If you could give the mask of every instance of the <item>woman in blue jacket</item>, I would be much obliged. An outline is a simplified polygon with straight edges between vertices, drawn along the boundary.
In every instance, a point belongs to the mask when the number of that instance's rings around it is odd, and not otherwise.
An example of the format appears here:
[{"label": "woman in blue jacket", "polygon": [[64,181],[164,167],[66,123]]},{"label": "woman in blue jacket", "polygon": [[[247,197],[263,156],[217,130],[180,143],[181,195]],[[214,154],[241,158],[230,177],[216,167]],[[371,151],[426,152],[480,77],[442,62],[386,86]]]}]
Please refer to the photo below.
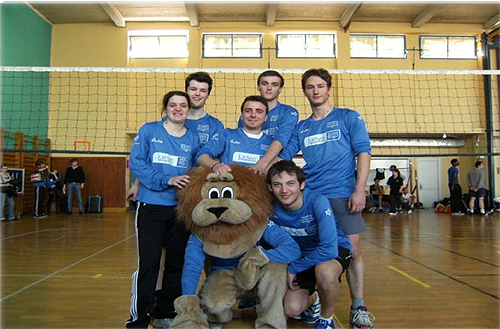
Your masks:
[{"label": "woman in blue jacket", "polygon": [[184,122],[190,106],[189,95],[180,91],[171,91],[164,96],[162,103],[163,120],[144,124],[134,139],[130,155],[130,169],[140,183],[136,216],[136,226],[139,258],[137,271],[132,275],[132,292],[130,312],[130,318],[126,323],[126,328],[147,328],[150,321],[148,313],[152,305],[159,271],[162,246],[166,248],[165,268],[162,285],[163,292],[156,311],[156,317],[162,319],[175,317],[173,302],[181,293],[181,277],[184,259],[184,252],[189,235],[182,224],[177,223],[175,209],[177,202],[175,195],[177,189],[181,189],[189,183],[189,176],[184,174],[193,166],[199,143],[199,138],[196,132],[186,129]]}]

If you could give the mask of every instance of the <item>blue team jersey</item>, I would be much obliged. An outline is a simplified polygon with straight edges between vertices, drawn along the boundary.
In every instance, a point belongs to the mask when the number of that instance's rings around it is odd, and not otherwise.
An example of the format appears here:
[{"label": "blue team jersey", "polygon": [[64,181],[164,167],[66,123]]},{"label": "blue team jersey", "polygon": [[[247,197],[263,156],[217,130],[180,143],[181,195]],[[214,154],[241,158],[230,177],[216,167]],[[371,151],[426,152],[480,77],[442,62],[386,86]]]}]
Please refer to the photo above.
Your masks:
[{"label": "blue team jersey", "polygon": [[272,138],[264,134],[258,139],[252,138],[245,134],[242,128],[233,129],[227,128],[220,134],[215,134],[200,150],[196,156],[196,159],[203,154],[208,154],[212,159],[220,157],[221,163],[232,164],[234,163],[246,166],[251,166],[256,164],[260,159],[267,152],[268,148],[272,141]]},{"label": "blue team jersey", "polygon": [[206,144],[213,135],[217,133],[221,133],[224,129],[224,127],[220,120],[212,116],[207,113],[206,115],[201,118],[196,120],[190,119],[186,119],[184,124],[186,128],[195,131],[198,135],[201,145]]},{"label": "blue team jersey", "polygon": [[300,122],[296,127],[288,144],[279,156],[283,159],[290,160],[301,150],[306,164],[303,168],[307,178],[307,183],[309,188],[329,198],[341,198],[348,197],[353,193],[355,186],[355,157],[362,153],[371,153],[370,141],[365,122],[360,114],[355,111],[348,109],[333,108],[326,118],[319,120],[315,120],[311,117]]},{"label": "blue team jersey", "polygon": [[134,139],[130,155],[130,169],[136,178],[139,179],[140,185],[139,193],[137,199],[142,202],[152,204],[169,206],[176,205],[177,201],[175,196],[176,188],[168,185],[168,181],[172,177],[185,174],[193,165],[195,161],[195,156],[199,147],[199,139],[196,133],[188,129],[184,135],[180,137],[176,137],[169,134],[163,126],[163,121],[149,122],[142,126]]},{"label": "blue team jersey", "polygon": [[283,229],[288,232],[297,243],[301,250],[301,258],[291,263],[288,268],[289,272],[293,274],[304,271],[314,266],[319,263],[330,260],[338,257],[338,246],[351,250],[353,249],[348,238],[336,220],[328,199],[324,196],[314,192],[306,188],[303,192],[303,205],[298,211],[287,211],[279,202],[275,202],[274,209],[273,221]]},{"label": "blue team jersey", "polygon": [[[278,103],[274,108],[270,110],[264,123],[262,127],[262,132],[273,138],[273,141],[278,140],[281,144],[283,148],[287,145],[289,140],[298,121],[299,116],[297,110],[291,106],[282,103]],[[239,128],[243,127],[243,123],[241,117],[239,118],[238,125]]]},{"label": "blue team jersey", "polygon": [[[205,264],[205,258],[208,256],[210,260],[210,267],[209,272],[225,269],[233,269],[237,267],[239,260],[243,254],[233,258],[224,259],[207,255],[203,249],[204,245],[193,232],[188,241],[185,253],[185,261],[183,269],[181,282],[183,295],[194,295],[203,269]],[[262,249],[263,253],[269,258],[270,262],[288,264],[297,259],[300,255],[300,250],[298,246],[290,236],[278,226],[271,221],[269,221],[261,239],[268,243],[273,248],[268,250]],[[259,241],[256,246],[260,245]]]}]

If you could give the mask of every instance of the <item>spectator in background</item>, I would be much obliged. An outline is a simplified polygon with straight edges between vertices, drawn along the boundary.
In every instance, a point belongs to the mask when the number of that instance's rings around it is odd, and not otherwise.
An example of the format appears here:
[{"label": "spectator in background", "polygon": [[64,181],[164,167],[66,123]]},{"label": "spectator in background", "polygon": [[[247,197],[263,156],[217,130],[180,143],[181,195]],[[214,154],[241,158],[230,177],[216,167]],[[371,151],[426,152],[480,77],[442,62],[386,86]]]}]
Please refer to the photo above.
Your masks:
[{"label": "spectator in background", "polygon": [[462,204],[461,205],[462,199],[462,190],[459,184],[459,170],[458,168],[460,164],[458,159],[452,159],[450,163],[452,165],[448,170],[448,184],[450,192],[450,198],[451,210],[453,215],[465,215],[461,210]]},{"label": "spectator in background", "polygon": [[404,182],[402,177],[400,177],[400,173],[398,169],[394,169],[392,172],[392,176],[388,178],[387,184],[390,188],[390,210],[389,215],[397,215],[397,207],[402,207],[402,191]]},{"label": "spectator in background", "polygon": [[[398,169],[399,170],[396,165],[391,165],[389,168],[389,169],[391,173],[392,176],[394,170]],[[399,177],[401,177],[403,181],[407,178],[399,172]]]},{"label": "spectator in background", "polygon": [[476,198],[480,199],[479,200],[480,215],[486,215],[484,200],[487,194],[485,186],[485,178],[484,165],[482,161],[475,161],[475,168],[467,174],[467,183],[469,190],[470,199],[469,204],[469,214],[474,214],[475,202]]},{"label": "spectator in background", "polygon": [[85,175],[84,171],[82,167],[78,166],[78,161],[76,158],[72,158],[69,162],[71,166],[67,168],[65,176],[63,190],[68,195],[68,201],[67,214],[72,214],[72,201],[73,193],[77,194],[79,214],[83,214],[83,201],[81,191],[84,187],[85,183]]},{"label": "spectator in background", "polygon": [[408,210],[408,214],[411,214],[414,208],[415,198],[408,190],[408,187],[403,187],[402,192],[402,198],[403,208],[406,210]]},{"label": "spectator in background", "polygon": [[5,215],[4,208],[6,201],[8,205],[8,215],[7,220],[15,220],[16,218],[14,214],[14,201],[12,196],[8,191],[14,186],[10,182],[12,181],[12,177],[10,175],[8,171],[8,166],[2,164],[1,168],[0,181],[0,188],[1,186],[0,195],[0,209],[1,211],[0,216],[0,220],[6,220]]},{"label": "spectator in background", "polygon": [[[370,194],[373,200],[378,202],[378,210],[379,212],[383,212],[382,205],[382,201],[384,193],[384,189],[383,188],[380,184],[380,179],[376,178],[374,180],[374,185],[373,183],[370,187]],[[374,201],[374,205],[375,205],[375,203]]]},{"label": "spectator in background", "polygon": [[48,176],[49,168],[42,161],[38,160],[35,164],[35,167],[32,171],[31,180],[34,186],[34,209],[33,213],[35,218],[43,218],[47,217],[44,211],[46,188],[46,184]]},{"label": "spectator in background", "polygon": [[61,180],[61,176],[59,172],[58,174],[57,168],[51,172],[47,181],[48,194],[47,213],[49,216],[51,212],[51,207],[54,200],[55,200],[56,208],[56,213],[59,213],[59,207],[58,209],[59,201],[59,195],[62,194]]}]

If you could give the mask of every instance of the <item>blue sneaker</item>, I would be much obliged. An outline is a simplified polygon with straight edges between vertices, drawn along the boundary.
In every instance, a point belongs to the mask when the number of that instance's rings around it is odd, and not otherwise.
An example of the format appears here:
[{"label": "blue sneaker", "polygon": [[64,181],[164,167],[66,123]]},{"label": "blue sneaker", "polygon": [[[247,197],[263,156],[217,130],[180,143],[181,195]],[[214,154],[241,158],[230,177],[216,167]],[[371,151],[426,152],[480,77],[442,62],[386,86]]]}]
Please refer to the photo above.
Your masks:
[{"label": "blue sneaker", "polygon": [[309,307],[300,314],[299,319],[300,320],[305,323],[310,324],[314,324],[319,319],[321,311],[321,303],[319,298],[319,294],[317,294],[317,298],[315,302]]},{"label": "blue sneaker", "polygon": [[316,329],[335,329],[334,321],[331,317],[329,320],[323,319],[318,319],[314,324],[313,328]]}]

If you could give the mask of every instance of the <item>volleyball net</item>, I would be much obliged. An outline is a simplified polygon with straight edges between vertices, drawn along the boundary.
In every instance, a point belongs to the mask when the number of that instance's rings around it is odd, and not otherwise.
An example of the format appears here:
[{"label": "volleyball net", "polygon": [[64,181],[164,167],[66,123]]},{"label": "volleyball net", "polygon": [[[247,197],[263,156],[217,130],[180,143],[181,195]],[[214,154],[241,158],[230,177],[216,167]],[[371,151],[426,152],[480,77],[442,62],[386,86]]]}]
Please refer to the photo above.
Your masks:
[{"label": "volleyball net", "polygon": [[[18,67],[0,67],[1,126],[5,131],[33,136],[50,142],[30,145],[7,138],[2,139],[2,151],[7,152],[30,152],[34,149],[54,153],[128,154],[132,140],[141,124],[161,119],[161,98],[170,90],[184,90],[184,81],[188,74],[201,70],[198,69],[94,68]],[[483,155],[500,155],[500,121],[498,79],[500,71],[414,71],[392,70],[329,70],[333,77],[333,87],[330,101],[333,106],[354,109],[364,116],[372,140],[373,156],[389,157]],[[257,94],[257,77],[264,69],[200,69],[209,73],[215,82],[205,108],[208,112],[222,121],[226,127],[236,128],[241,103],[246,96]],[[279,101],[297,108],[301,119],[305,119],[312,113],[301,88],[301,75],[306,70],[277,70],[285,77],[285,85]]]}]

